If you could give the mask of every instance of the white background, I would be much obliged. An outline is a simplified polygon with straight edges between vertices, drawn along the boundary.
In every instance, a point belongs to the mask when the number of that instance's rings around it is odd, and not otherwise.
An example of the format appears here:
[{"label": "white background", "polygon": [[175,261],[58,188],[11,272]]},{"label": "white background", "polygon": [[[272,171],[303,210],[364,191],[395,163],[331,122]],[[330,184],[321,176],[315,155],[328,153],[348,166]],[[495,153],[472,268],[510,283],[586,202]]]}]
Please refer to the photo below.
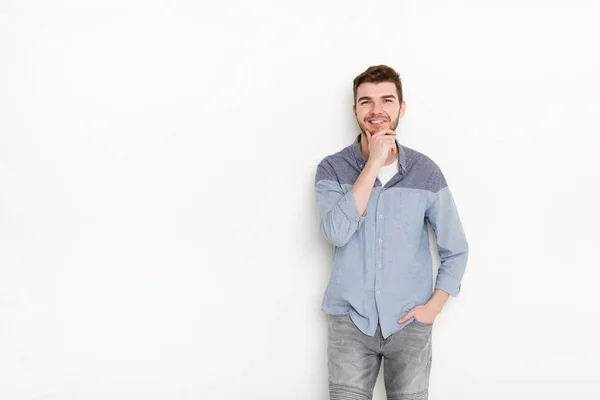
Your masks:
[{"label": "white background", "polygon": [[[314,179],[317,162],[351,143],[358,131],[352,113],[352,79],[371,65],[386,63],[402,75],[407,111],[398,128],[400,142],[431,157],[442,169],[453,192],[471,249],[461,295],[450,300],[435,324],[430,399],[599,399],[600,352],[598,312],[599,242],[600,54],[597,50],[599,7],[594,1],[331,1],[173,2],[115,1],[1,1],[0,15],[0,399],[327,399],[326,317],[319,308],[331,269],[332,247],[319,235]],[[373,398],[385,399],[381,374]]]}]

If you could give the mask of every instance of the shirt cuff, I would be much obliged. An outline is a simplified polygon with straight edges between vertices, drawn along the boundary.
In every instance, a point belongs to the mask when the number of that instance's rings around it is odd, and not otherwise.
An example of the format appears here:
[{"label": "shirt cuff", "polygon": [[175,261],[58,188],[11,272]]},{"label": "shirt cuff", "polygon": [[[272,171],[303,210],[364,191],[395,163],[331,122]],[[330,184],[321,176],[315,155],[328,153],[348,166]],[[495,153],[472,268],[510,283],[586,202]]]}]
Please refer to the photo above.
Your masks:
[{"label": "shirt cuff", "polygon": [[366,219],[367,215],[367,209],[362,217],[361,215],[360,217],[353,192],[350,189],[342,198],[339,203],[339,205],[344,214],[351,220],[358,223],[359,225]]},{"label": "shirt cuff", "polygon": [[442,274],[437,276],[436,282],[435,289],[439,289],[445,292],[454,297],[458,296],[461,290],[461,283],[453,277],[446,274]]}]

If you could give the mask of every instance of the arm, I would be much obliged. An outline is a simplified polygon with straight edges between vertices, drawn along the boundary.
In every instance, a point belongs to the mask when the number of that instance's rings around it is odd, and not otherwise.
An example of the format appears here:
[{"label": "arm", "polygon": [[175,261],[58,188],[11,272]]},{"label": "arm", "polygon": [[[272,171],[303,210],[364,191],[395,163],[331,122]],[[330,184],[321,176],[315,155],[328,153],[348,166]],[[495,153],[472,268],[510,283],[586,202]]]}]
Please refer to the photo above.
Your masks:
[{"label": "arm", "polygon": [[378,172],[380,168],[372,162],[367,161],[367,163],[351,189],[356,201],[359,212],[362,215],[366,210],[368,203]]},{"label": "arm", "polygon": [[366,211],[371,193],[379,170],[390,154],[396,149],[395,132],[389,129],[383,129],[373,134],[366,130],[368,150],[367,161],[365,166],[353,184],[352,188],[345,194],[331,165],[326,159],[318,165],[315,182],[315,188],[321,216],[320,229],[325,238],[337,247],[341,247],[347,244],[350,239],[366,218]]},{"label": "arm", "polygon": [[368,162],[350,190],[345,194],[331,166],[327,161],[322,161],[317,168],[315,180],[315,189],[320,215],[320,230],[323,236],[331,243],[336,246],[341,247],[345,245],[367,217],[366,210],[368,202],[378,171],[377,167]]},{"label": "arm", "polygon": [[440,313],[443,308],[449,297],[448,293],[444,291],[436,288],[432,296],[426,304],[436,315]]},{"label": "arm", "polygon": [[460,285],[466,266],[468,255],[468,244],[451,194],[443,176],[439,172],[439,177],[442,188],[435,195],[434,201],[426,211],[425,216],[431,225],[437,236],[437,245],[441,263],[439,268],[434,292],[426,304],[417,306],[403,316],[398,322],[403,323],[412,318],[422,322],[432,323],[443,308],[450,295],[457,296],[460,291]]},{"label": "arm", "polygon": [[459,294],[461,287],[461,281],[465,271],[468,257],[468,245],[462,225],[459,218],[458,212],[451,193],[442,174],[440,172],[441,188],[435,195],[434,201],[426,211],[425,216],[431,225],[437,237],[437,246],[440,258],[440,265],[438,271],[435,288],[443,291],[454,297]]}]

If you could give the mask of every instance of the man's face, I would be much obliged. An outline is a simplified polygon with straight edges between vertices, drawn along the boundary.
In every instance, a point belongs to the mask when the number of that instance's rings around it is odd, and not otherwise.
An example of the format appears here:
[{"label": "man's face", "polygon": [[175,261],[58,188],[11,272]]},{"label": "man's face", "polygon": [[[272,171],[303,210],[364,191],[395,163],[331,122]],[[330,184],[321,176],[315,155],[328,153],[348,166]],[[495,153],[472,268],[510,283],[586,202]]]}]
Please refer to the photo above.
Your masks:
[{"label": "man's face", "polygon": [[362,132],[368,131],[373,134],[382,129],[390,129],[395,131],[398,125],[399,119],[404,113],[404,101],[400,105],[395,84],[392,82],[382,82],[380,83],[363,83],[357,88],[356,103],[353,107],[353,111]]}]

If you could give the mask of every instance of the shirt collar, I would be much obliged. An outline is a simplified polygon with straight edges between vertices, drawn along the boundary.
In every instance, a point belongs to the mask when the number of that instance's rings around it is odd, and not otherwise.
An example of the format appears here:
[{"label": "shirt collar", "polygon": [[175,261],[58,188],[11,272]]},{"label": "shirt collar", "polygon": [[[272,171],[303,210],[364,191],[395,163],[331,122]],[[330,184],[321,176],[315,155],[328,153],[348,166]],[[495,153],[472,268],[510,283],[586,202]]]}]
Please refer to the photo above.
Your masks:
[{"label": "shirt collar", "polygon": [[[352,146],[352,152],[361,171],[366,162],[366,161],[360,150],[359,144],[361,139],[362,134],[359,134],[355,140]],[[397,159],[399,170],[403,173],[406,169],[406,154],[403,146],[401,146],[397,139],[395,139],[398,150],[399,148],[399,153]]]}]

